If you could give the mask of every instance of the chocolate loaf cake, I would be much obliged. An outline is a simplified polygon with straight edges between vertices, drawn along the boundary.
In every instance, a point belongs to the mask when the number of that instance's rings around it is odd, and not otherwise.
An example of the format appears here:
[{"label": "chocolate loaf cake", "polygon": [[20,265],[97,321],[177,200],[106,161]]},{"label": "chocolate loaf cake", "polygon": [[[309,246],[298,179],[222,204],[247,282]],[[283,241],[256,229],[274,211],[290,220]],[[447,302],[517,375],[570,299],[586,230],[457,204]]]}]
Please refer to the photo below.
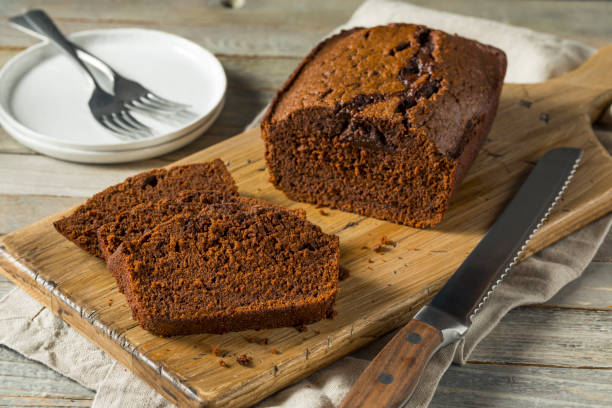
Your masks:
[{"label": "chocolate loaf cake", "polygon": [[134,318],[147,330],[164,336],[195,333],[210,333],[300,325],[314,322],[330,315],[337,290],[338,276],[339,242],[337,237],[325,234],[316,226],[305,220],[305,215],[244,198],[236,202],[226,202],[208,205],[197,215],[182,213],[160,224],[139,239],[123,242],[109,259],[108,266],[119,277]]},{"label": "chocolate loaf cake", "polygon": [[497,108],[506,66],[505,54],[501,50],[470,40],[418,25],[392,24],[385,26],[347,30],[322,42],[302,62],[275,97],[261,124],[262,134],[266,147],[266,159],[272,183],[292,199],[323,205],[416,227],[428,227],[440,223],[453,195],[475,157],[491,127]]},{"label": "chocolate loaf cake", "polygon": [[98,228],[107,223],[112,221],[121,213],[126,211],[139,204],[155,201],[165,197],[174,197],[182,190],[218,190],[228,194],[236,194],[237,188],[232,177],[221,160],[217,159],[208,163],[179,166],[168,169],[154,169],[129,178],[119,184],[110,187],[94,195],[82,205],[75,209],[71,215],[54,222],[56,230],[87,252],[98,257],[104,257],[98,245],[97,234]]}]

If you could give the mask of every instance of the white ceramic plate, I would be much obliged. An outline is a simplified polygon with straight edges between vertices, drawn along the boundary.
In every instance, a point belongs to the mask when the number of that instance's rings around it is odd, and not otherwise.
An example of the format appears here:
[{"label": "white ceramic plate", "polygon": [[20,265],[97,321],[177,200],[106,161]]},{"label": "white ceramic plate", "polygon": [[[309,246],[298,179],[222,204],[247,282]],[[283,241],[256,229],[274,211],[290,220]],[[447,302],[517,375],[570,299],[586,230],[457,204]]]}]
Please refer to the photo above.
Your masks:
[{"label": "white ceramic plate", "polygon": [[26,146],[43,154],[63,160],[84,163],[92,163],[103,164],[120,163],[147,159],[162,155],[180,148],[190,143],[202,135],[213,123],[221,112],[223,106],[221,104],[201,126],[182,136],[171,141],[153,146],[120,151],[104,151],[82,150],[68,148],[33,140],[26,137],[22,137],[20,133],[9,127],[5,127],[7,131],[12,134],[15,139]]},{"label": "white ceramic plate", "polygon": [[92,90],[89,81],[79,67],[53,45],[45,42],[32,46],[6,63],[0,72],[0,122],[15,137],[62,148],[108,152],[113,150],[122,151],[159,145],[184,136],[201,127],[222,102],[225,94],[227,82],[222,66],[212,54],[195,43],[174,35],[153,30],[135,29],[86,30],[69,36],[73,41],[108,63],[123,75],[137,81],[154,92],[165,98],[190,105],[197,116],[189,123],[172,124],[160,122],[139,114],[138,118],[153,128],[155,132],[154,137],[136,141],[123,141],[100,125],[93,119],[87,104]]}]

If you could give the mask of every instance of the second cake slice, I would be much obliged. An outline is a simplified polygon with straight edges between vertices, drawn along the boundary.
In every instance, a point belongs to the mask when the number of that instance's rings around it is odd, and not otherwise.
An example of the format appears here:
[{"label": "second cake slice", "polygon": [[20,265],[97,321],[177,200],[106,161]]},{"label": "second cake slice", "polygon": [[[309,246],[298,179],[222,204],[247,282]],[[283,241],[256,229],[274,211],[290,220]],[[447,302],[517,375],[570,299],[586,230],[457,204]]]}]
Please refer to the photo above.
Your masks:
[{"label": "second cake slice", "polygon": [[242,198],[205,206],[198,214],[186,212],[177,215],[157,226],[137,239],[123,242],[108,260],[108,265],[122,288],[132,310],[133,317],[147,330],[160,335],[174,335],[194,333],[222,333],[228,331],[269,328],[307,324],[332,315],[338,280],[339,242],[338,237],[323,233],[319,227],[308,222],[303,213],[284,209],[247,198]]}]

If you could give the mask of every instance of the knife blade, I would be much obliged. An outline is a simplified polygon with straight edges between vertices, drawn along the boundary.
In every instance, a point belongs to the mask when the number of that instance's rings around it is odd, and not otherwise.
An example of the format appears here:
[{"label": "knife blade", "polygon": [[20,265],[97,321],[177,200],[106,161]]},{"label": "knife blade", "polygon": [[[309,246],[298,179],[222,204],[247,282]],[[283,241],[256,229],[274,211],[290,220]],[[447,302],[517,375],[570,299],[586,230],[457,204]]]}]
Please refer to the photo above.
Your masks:
[{"label": "knife blade", "polygon": [[441,348],[459,340],[469,328],[474,317],[523,253],[529,241],[541,226],[567,187],[578,166],[583,152],[575,148],[556,148],[546,153],[539,161],[519,190],[483,238],[429,304],[423,307],[406,326],[399,331],[375,358],[357,380],[343,401],[340,407],[401,407],[409,400],[429,359]]}]

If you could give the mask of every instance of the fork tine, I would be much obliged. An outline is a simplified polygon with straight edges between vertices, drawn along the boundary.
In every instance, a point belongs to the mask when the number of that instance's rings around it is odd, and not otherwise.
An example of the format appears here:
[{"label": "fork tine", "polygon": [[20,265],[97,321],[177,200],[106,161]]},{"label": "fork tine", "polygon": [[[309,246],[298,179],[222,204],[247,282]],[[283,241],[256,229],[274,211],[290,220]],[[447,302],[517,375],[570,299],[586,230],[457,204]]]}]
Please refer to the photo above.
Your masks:
[{"label": "fork tine", "polygon": [[131,128],[121,121],[120,117],[118,113],[113,113],[109,115],[109,120],[116,126],[122,129],[127,132],[132,133],[136,133],[139,131],[136,129]]},{"label": "fork tine", "polygon": [[146,98],[142,97],[135,101],[133,101],[132,105],[137,108],[140,108],[152,113],[154,111],[166,115],[170,114],[183,120],[184,121],[189,121],[194,119],[198,117],[198,113],[186,108],[168,108],[167,106],[158,104],[156,101]]},{"label": "fork tine", "polygon": [[137,119],[127,110],[123,110],[121,113],[121,117],[126,124],[127,125],[134,129],[141,131],[150,137],[152,134],[151,128],[141,122]]},{"label": "fork tine", "polygon": [[150,129],[144,125],[140,126],[130,124],[124,117],[123,115],[125,111],[120,111],[113,114],[114,123],[126,130],[132,133],[139,138],[145,138],[150,136]]},{"label": "fork tine", "polygon": [[104,115],[103,118],[108,126],[109,127],[116,133],[123,134],[123,135],[128,137],[133,140],[136,139],[137,132],[126,129],[119,125],[115,120],[113,116],[114,115]]},{"label": "fork tine", "polygon": [[97,121],[106,129],[117,135],[122,140],[127,140],[130,138],[126,138],[124,133],[115,129],[108,124],[103,117],[101,118],[96,118]]},{"label": "fork tine", "polygon": [[176,115],[187,120],[192,120],[198,117],[199,115],[191,110],[185,109],[176,112]]},{"label": "fork tine", "polygon": [[191,105],[175,102],[162,97],[155,94],[151,92],[149,92],[146,96],[160,103],[170,106],[174,106],[178,108],[178,107],[187,108],[191,107]]},{"label": "fork tine", "polygon": [[186,121],[195,119],[199,116],[198,114],[189,110],[182,109],[180,110],[174,110],[158,109],[143,103],[139,101],[132,101],[128,106],[133,109],[139,110],[143,111],[157,119],[162,120],[171,120],[179,124]]},{"label": "fork tine", "polygon": [[140,103],[131,103],[127,106],[134,110],[140,111],[145,113],[151,117],[157,120],[165,122],[169,122],[178,125],[183,124],[186,120],[179,115],[179,111],[169,111],[152,108]]},{"label": "fork tine", "polygon": [[138,98],[138,102],[152,109],[155,109],[159,111],[167,111],[174,112],[182,109],[183,108],[169,106],[158,102],[152,99],[145,96],[140,96],[142,97]]}]

